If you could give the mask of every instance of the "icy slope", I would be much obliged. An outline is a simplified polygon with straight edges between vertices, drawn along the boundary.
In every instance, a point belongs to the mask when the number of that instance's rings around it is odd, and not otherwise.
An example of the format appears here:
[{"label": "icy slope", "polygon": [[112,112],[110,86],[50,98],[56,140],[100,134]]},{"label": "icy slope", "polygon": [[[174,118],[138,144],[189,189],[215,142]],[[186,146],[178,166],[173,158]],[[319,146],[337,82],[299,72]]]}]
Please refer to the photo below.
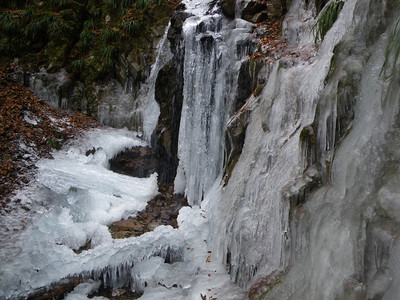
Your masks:
[{"label": "icy slope", "polygon": [[[386,56],[393,65],[393,54],[387,53],[388,37],[398,30],[398,6],[396,1],[367,1],[347,0],[338,18],[317,51],[315,59],[311,61],[280,59],[266,78],[267,85],[258,100],[259,106],[252,112],[243,151],[226,187],[222,188],[221,198],[207,204],[207,212],[212,214],[212,239],[215,251],[221,253],[221,260],[229,265],[232,279],[249,288],[253,285],[256,295],[264,299],[360,299],[356,297],[398,299],[398,247],[399,239],[398,206],[400,195],[394,185],[398,177],[398,154],[392,148],[398,146],[398,108],[399,91],[398,64],[390,68],[398,72],[384,78],[381,72]],[[311,33],[312,3],[307,6],[303,1],[294,1],[284,23],[284,35],[303,49],[314,42]],[[274,272],[282,272],[271,291],[265,286],[256,291],[263,281]]]}]

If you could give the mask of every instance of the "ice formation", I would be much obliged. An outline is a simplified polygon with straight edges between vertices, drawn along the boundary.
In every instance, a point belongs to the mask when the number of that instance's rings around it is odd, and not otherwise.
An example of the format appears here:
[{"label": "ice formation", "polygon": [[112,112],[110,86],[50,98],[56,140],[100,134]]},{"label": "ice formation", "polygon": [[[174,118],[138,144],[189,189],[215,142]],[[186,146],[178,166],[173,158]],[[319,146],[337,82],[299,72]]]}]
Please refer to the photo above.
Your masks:
[{"label": "ice formation", "polygon": [[247,57],[252,52],[252,44],[251,35],[253,28],[252,24],[239,19],[229,20],[225,17],[207,1],[184,1],[187,7],[187,11],[194,15],[186,20],[183,27],[184,45],[184,79],[183,104],[179,134],[178,154],[179,162],[175,184],[175,191],[186,195],[190,204],[199,204],[210,189],[222,168],[224,145],[223,140],[227,122],[234,109],[237,86],[237,79],[242,59]]},{"label": "ice formation", "polygon": [[[399,37],[398,7],[392,6],[394,1],[347,0],[337,20],[319,45],[315,46],[311,30],[314,23],[315,9],[313,1],[294,0],[283,22],[283,37],[302,55],[282,58],[264,69],[265,88],[259,96],[251,96],[247,104],[251,111],[242,152],[228,182],[222,182],[223,137],[226,124],[234,112],[235,82],[241,59],[248,55],[251,24],[237,19],[228,21],[206,1],[186,1],[185,5],[192,16],[185,21],[184,98],[178,148],[180,163],[174,186],[177,192],[185,192],[192,206],[181,209],[178,220],[179,229],[162,226],[137,238],[112,240],[106,225],[144,208],[147,202],[157,191],[157,175],[142,179],[114,174],[107,169],[107,161],[123,148],[144,144],[133,133],[123,130],[104,130],[94,131],[55,154],[55,159],[40,161],[36,185],[21,193],[21,198],[37,211],[24,231],[9,236],[1,250],[5,257],[1,270],[0,298],[19,298],[68,276],[81,275],[86,281],[68,295],[68,299],[85,299],[98,283],[115,288],[128,285],[134,290],[143,293],[142,299],[199,299],[201,295],[225,300],[246,298],[245,289],[276,272],[281,274],[274,287],[260,295],[280,299],[398,299],[400,278],[399,207],[398,138],[400,88],[398,71],[400,62],[387,50],[390,41]],[[154,99],[150,95],[144,112],[146,139],[154,127]],[[78,254],[73,252],[89,240],[94,248]],[[390,61],[390,71],[384,68]],[[168,52],[167,45],[159,46]]]}]

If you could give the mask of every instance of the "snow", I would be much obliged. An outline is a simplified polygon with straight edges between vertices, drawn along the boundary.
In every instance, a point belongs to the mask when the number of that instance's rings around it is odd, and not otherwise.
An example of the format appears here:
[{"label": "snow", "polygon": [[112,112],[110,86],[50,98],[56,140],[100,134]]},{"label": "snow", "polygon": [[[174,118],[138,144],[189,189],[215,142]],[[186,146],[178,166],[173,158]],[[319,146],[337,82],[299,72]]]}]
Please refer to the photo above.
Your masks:
[{"label": "snow", "polygon": [[[87,282],[79,284],[72,292],[68,294],[65,300],[86,300],[90,298],[86,297],[91,293],[97,290],[100,286],[101,282],[99,281],[96,282],[90,279]],[[90,299],[94,299],[101,300],[108,298],[102,297],[94,297]]]},{"label": "snow", "polygon": [[[142,299],[153,299],[157,296],[164,298],[168,296],[177,299],[198,299],[200,294],[215,295],[223,293],[231,293],[233,297],[225,299],[243,299],[234,295],[243,295],[243,291],[231,284],[224,268],[212,260],[207,246],[208,220],[204,211],[197,207],[186,207],[181,210],[178,220],[179,229],[175,229],[170,226],[159,226],[155,230],[136,237],[116,240],[112,239],[107,227],[111,222],[122,219],[145,208],[147,203],[157,192],[157,173],[147,178],[134,178],[114,173],[107,169],[107,161],[125,148],[145,144],[136,137],[136,133],[125,130],[107,129],[91,131],[53,154],[54,159],[43,159],[38,162],[37,180],[24,190],[19,191],[18,196],[34,213],[28,221],[25,228],[8,236],[7,240],[2,241],[1,255],[3,259],[1,271],[0,299],[22,298],[41,288],[75,275],[82,275],[85,282],[76,287],[66,299],[86,299],[91,292],[97,289],[101,282],[106,286],[117,289],[128,284],[135,291],[144,292]],[[85,245],[87,241],[91,241],[91,248],[78,254],[73,251]],[[94,154],[86,156],[87,150],[97,149]]]},{"label": "snow", "polygon": [[24,117],[24,121],[32,125],[37,125],[41,120],[31,113],[29,112],[25,112]]}]

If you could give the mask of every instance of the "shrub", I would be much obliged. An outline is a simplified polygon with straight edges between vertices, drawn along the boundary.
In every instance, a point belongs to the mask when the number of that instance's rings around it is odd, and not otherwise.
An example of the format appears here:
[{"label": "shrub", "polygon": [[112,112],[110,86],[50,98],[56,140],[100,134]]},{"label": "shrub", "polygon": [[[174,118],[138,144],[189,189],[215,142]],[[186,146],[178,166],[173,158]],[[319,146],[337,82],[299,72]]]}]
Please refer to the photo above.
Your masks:
[{"label": "shrub", "polygon": [[1,29],[7,34],[11,34],[10,35],[14,33],[18,30],[19,26],[19,24],[18,19],[14,16],[10,14],[6,13],[1,13],[0,16]]},{"label": "shrub", "polygon": [[105,26],[101,33],[101,36],[102,40],[108,43],[114,41],[117,35],[115,31],[110,28],[109,26]]},{"label": "shrub", "polygon": [[30,22],[30,21],[36,17],[36,13],[30,8],[27,9],[23,11],[22,16],[23,20]]},{"label": "shrub", "polygon": [[381,76],[383,76],[385,81],[392,77],[395,72],[397,68],[397,64],[400,56],[400,20],[398,20],[395,27],[390,34],[387,46],[385,50],[385,60],[381,72]]},{"label": "shrub", "polygon": [[332,26],[336,20],[339,14],[343,7],[344,3],[345,2],[341,0],[339,1],[333,1],[328,4],[321,12],[317,21],[314,25],[313,27],[313,31],[315,36],[315,42],[316,44],[320,39],[322,42],[326,34]]},{"label": "shrub", "polygon": [[[153,4],[153,0],[137,0],[136,4],[138,8],[144,8],[149,6]],[[161,4],[162,2],[163,1],[159,0],[157,2],[157,4]]]},{"label": "shrub", "polygon": [[137,22],[132,20],[128,20],[123,22],[122,25],[124,31],[131,35],[135,33],[137,33],[140,28],[140,24]]},{"label": "shrub", "polygon": [[79,72],[82,72],[85,66],[85,61],[83,60],[75,60],[74,62],[73,60],[71,64],[73,68],[74,69]]}]

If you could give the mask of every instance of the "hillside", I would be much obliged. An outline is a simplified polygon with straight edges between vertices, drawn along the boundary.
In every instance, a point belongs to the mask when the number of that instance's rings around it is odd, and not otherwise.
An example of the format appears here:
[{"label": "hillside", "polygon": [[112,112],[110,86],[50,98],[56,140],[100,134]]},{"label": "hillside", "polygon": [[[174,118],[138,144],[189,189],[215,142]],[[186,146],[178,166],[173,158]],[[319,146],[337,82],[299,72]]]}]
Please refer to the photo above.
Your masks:
[{"label": "hillside", "polygon": [[14,189],[28,183],[33,175],[35,167],[35,162],[42,157],[51,157],[51,151],[54,149],[59,149],[65,141],[76,136],[83,130],[89,128],[98,126],[97,122],[84,114],[63,112],[53,108],[34,96],[32,92],[9,75],[10,70],[0,69],[0,76],[0,188],[1,214],[6,213],[10,209],[9,205],[12,193]]}]

